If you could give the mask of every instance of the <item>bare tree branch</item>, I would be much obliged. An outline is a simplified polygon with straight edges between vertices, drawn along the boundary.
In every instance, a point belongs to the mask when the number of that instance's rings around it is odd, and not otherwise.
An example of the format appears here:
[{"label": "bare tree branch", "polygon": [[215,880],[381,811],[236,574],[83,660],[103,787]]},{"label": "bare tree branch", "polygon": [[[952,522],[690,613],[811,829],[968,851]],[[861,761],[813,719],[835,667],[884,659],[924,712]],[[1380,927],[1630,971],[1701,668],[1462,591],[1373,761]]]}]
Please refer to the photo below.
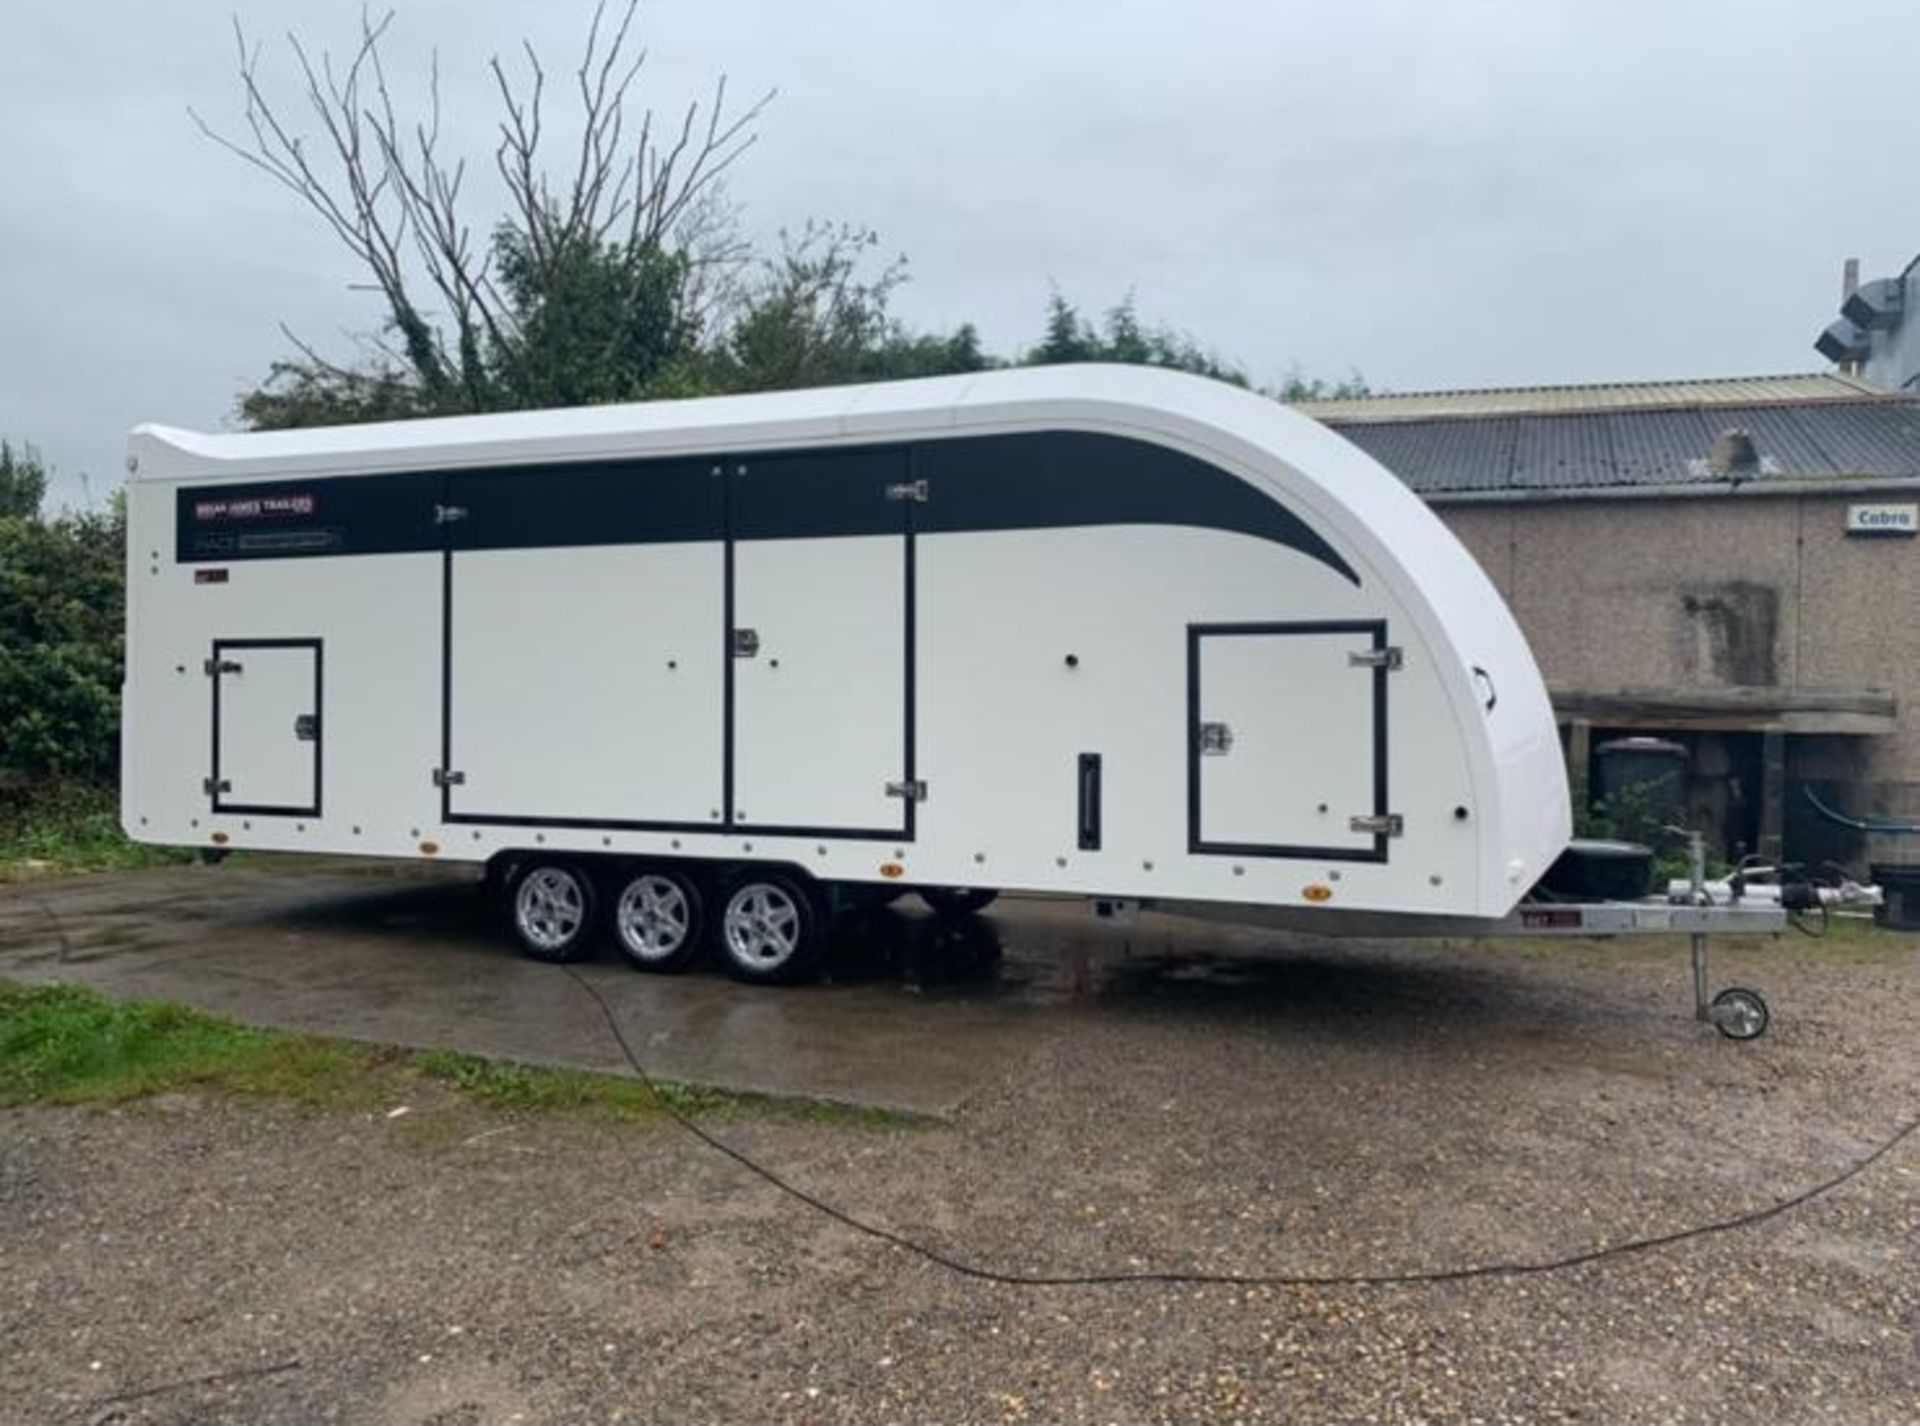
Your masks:
[{"label": "bare tree branch", "polygon": [[[363,11],[356,43],[341,61],[287,35],[310,133],[288,118],[262,81],[261,49],[233,22],[244,131],[236,139],[189,110],[202,134],[291,192],[349,252],[385,305],[391,344],[375,348],[397,360],[433,409],[485,409],[497,399],[495,374],[526,350],[528,323],[572,263],[589,258],[617,274],[615,300],[653,302],[665,259],[680,264],[677,326],[708,327],[746,257],[730,230],[733,210],[721,197],[720,179],[754,142],[753,126],[773,96],[770,92],[738,114],[730,113],[724,75],[706,101],[691,103],[664,138],[651,110],[635,104],[648,53],[635,42],[640,0],[596,0],[572,86],[582,126],[559,187],[543,158],[548,73],[530,43],[521,42],[522,65],[488,62],[501,110],[493,159],[509,199],[504,219],[476,224],[466,213],[467,161],[445,154],[439,60],[435,54],[426,80],[423,112],[404,118],[383,52],[395,14]],[[311,372],[340,380],[351,373],[287,334]],[[620,322],[602,324],[606,342],[620,340]]]}]

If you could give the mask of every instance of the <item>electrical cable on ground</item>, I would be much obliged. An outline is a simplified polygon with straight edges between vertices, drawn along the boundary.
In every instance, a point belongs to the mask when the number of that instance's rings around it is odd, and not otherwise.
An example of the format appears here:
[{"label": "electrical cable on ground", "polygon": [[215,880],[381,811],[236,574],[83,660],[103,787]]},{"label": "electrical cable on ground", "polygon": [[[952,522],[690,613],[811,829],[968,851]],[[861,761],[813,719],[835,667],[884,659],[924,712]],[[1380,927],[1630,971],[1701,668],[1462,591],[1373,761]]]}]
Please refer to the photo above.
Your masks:
[{"label": "electrical cable on ground", "polygon": [[1755,1226],[1822,1198],[1861,1175],[1920,1130],[1920,1115],[1909,1120],[1877,1146],[1826,1180],[1759,1208],[1656,1235],[1629,1239],[1550,1259],[1488,1262],[1443,1269],[1364,1273],[1292,1273],[1153,1270],[1064,1273],[1005,1272],[967,1260],[845,1210],[800,1187],[723,1140],[680,1109],[663,1094],[638,1056],[605,995],[572,965],[560,967],[595,1001],[626,1061],[661,1109],[684,1131],[788,1197],[862,1235],[892,1245],[960,1277],[1011,1287],[1085,1287],[1130,1285],[1316,1287],[1324,1288],[1434,1285],[1493,1278],[1546,1275]]},{"label": "electrical cable on ground", "polygon": [[121,1404],[199,1386],[221,1385],[294,1371],[304,1366],[301,1359],[293,1358],[268,1364],[217,1371],[126,1390],[95,1399],[90,1405],[97,1407]]}]

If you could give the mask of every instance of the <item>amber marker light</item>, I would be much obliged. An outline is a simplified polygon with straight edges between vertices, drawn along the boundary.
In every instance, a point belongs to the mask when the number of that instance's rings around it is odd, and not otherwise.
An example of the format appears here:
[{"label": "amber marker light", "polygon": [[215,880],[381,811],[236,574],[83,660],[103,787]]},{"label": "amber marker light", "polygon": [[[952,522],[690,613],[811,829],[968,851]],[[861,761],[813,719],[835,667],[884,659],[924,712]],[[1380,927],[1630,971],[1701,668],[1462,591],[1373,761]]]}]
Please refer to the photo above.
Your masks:
[{"label": "amber marker light", "polygon": [[881,876],[890,879],[896,879],[904,875],[905,869],[900,862],[886,862],[881,865],[879,869]]},{"label": "amber marker light", "polygon": [[1305,900],[1312,903],[1324,903],[1332,898],[1333,892],[1331,887],[1323,883],[1312,883],[1303,888],[1302,895]]}]

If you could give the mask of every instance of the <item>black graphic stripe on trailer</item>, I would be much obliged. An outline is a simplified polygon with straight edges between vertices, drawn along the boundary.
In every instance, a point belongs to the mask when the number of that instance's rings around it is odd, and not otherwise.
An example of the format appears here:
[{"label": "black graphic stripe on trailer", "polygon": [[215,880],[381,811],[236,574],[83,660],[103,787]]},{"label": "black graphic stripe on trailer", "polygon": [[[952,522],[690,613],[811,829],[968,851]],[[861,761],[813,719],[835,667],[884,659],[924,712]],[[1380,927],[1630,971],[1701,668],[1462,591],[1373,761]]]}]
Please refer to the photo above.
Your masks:
[{"label": "black graphic stripe on trailer", "polygon": [[176,561],[198,563],[390,553],[720,540],[727,532],[720,470],[785,465],[794,482],[791,492],[759,500],[751,528],[734,530],[736,538],[799,538],[873,533],[889,515],[871,501],[871,483],[906,457],[915,481],[926,480],[931,495],[913,518],[917,534],[1141,524],[1197,527],[1242,533],[1297,550],[1357,585],[1360,577],[1327,541],[1291,510],[1242,478],[1187,454],[1128,437],[1086,432],[1040,432],[918,441],[906,446],[815,448],[737,456],[561,463],[180,487],[177,492]]}]

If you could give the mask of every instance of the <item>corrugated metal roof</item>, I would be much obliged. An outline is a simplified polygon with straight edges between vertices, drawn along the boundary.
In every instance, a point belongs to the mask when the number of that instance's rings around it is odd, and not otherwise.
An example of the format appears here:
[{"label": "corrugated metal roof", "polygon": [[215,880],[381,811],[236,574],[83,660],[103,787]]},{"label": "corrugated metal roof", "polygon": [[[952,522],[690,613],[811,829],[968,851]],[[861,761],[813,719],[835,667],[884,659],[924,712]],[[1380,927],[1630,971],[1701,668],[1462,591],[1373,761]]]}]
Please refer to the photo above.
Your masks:
[{"label": "corrugated metal roof", "polygon": [[1332,398],[1295,402],[1295,409],[1325,421],[1396,421],[1458,416],[1518,415],[1684,406],[1714,407],[1845,399],[1887,394],[1880,388],[1860,378],[1831,372],[1796,375],[1700,379],[1658,382],[1524,387],[1384,394],[1351,398]]},{"label": "corrugated metal roof", "polygon": [[1397,419],[1383,422],[1325,418],[1325,423],[1367,451],[1422,494],[1595,490],[1719,482],[1705,462],[1718,435],[1731,428],[1744,428],[1751,437],[1762,465],[1757,480],[1920,476],[1920,399],[1885,395],[1865,399],[1857,394],[1846,400],[1816,399],[1794,403],[1675,405],[1662,409]]}]

